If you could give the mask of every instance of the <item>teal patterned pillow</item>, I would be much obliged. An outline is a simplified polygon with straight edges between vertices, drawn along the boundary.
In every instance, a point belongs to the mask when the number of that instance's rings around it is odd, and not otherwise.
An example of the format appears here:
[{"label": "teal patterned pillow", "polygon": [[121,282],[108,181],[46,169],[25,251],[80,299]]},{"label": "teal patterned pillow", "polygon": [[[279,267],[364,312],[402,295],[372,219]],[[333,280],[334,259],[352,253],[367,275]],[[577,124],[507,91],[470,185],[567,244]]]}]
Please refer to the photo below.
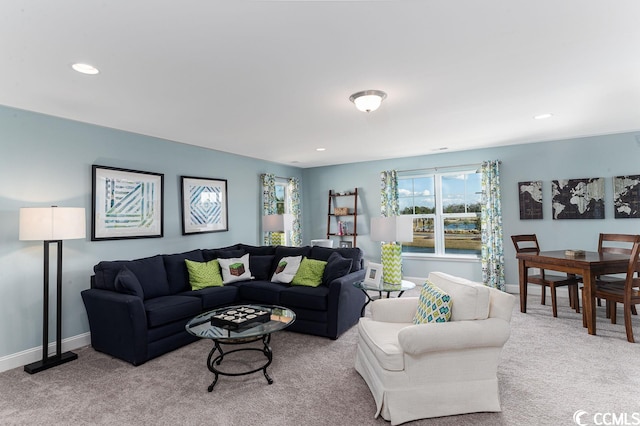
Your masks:
[{"label": "teal patterned pillow", "polygon": [[439,322],[448,322],[451,316],[451,297],[446,293],[427,280],[423,286],[420,293],[418,307],[413,320],[413,324],[421,324]]}]

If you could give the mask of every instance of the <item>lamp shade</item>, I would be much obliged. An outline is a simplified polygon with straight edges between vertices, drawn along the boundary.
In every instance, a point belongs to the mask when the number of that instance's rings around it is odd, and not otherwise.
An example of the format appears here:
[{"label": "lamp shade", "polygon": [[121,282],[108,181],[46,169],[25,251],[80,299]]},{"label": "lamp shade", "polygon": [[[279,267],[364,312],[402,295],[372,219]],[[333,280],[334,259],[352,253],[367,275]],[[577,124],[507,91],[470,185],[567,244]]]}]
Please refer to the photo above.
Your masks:
[{"label": "lamp shade", "polygon": [[85,208],[51,207],[37,207],[35,208],[20,208],[19,223],[19,240],[41,240],[45,241],[54,240],[79,239],[86,237],[86,227]]},{"label": "lamp shade", "polygon": [[290,230],[292,226],[293,222],[293,215],[289,214],[275,214],[263,216],[262,221],[262,226],[263,232],[284,232]]},{"label": "lamp shade", "polygon": [[380,217],[371,219],[371,241],[397,242],[409,242],[413,241],[413,221],[411,216],[392,216],[390,217]]}]

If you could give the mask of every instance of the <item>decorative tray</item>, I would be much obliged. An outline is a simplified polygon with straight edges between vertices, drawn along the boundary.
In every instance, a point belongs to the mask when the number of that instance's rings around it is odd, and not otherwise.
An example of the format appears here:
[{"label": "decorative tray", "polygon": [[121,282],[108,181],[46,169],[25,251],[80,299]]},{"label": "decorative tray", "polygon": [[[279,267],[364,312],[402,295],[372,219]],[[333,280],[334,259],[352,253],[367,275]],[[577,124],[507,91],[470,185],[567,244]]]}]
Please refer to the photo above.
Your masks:
[{"label": "decorative tray", "polygon": [[233,307],[223,311],[211,317],[211,323],[212,325],[228,329],[238,329],[257,322],[266,322],[270,320],[270,311],[265,310],[254,307],[244,306]]}]

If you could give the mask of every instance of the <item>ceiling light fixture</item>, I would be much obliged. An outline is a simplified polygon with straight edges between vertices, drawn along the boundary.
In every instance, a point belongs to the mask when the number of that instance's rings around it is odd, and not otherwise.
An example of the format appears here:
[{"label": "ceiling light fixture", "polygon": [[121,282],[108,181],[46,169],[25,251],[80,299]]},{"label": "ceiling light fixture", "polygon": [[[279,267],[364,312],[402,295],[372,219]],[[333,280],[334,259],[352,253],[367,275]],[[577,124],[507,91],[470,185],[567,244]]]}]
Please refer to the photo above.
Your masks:
[{"label": "ceiling light fixture", "polygon": [[369,112],[377,110],[380,107],[381,103],[387,96],[385,92],[378,90],[367,90],[355,93],[349,97],[349,100],[353,102],[358,110],[365,112]]},{"label": "ceiling light fixture", "polygon": [[99,73],[99,70],[93,66],[88,64],[80,63],[74,63],[73,65],[72,63],[72,68],[76,71],[81,73],[90,75],[94,75]]},{"label": "ceiling light fixture", "polygon": [[326,148],[318,147],[320,148],[316,148],[316,151],[321,152],[326,150]]},{"label": "ceiling light fixture", "polygon": [[534,119],[539,120],[547,119],[552,117],[554,115],[550,113],[543,113],[545,114],[540,114],[533,117]]}]

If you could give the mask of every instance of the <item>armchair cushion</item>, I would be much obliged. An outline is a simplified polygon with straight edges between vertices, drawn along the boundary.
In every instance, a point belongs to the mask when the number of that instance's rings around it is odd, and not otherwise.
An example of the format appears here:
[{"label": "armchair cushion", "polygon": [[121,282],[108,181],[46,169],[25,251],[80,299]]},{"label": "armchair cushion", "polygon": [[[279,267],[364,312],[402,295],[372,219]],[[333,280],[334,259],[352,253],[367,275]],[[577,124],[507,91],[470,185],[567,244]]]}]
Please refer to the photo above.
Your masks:
[{"label": "armchair cushion", "polygon": [[446,293],[427,280],[423,286],[420,293],[418,306],[413,319],[413,324],[421,324],[437,322],[448,322],[451,316],[451,297]]},{"label": "armchair cushion", "polygon": [[475,283],[469,280],[440,272],[430,272],[428,280],[436,286],[451,296],[452,303],[451,310],[451,321],[471,320],[480,320],[488,318],[489,314],[490,300],[490,293],[489,288],[479,283]]},{"label": "armchair cushion", "polygon": [[[373,354],[382,369],[390,371],[403,371],[405,367],[404,362],[404,352],[398,341],[398,336],[400,331],[409,325],[405,323],[391,323],[374,321],[367,318],[361,318],[358,324],[358,332],[362,340]],[[391,300],[400,300],[398,299],[388,299]]]}]

